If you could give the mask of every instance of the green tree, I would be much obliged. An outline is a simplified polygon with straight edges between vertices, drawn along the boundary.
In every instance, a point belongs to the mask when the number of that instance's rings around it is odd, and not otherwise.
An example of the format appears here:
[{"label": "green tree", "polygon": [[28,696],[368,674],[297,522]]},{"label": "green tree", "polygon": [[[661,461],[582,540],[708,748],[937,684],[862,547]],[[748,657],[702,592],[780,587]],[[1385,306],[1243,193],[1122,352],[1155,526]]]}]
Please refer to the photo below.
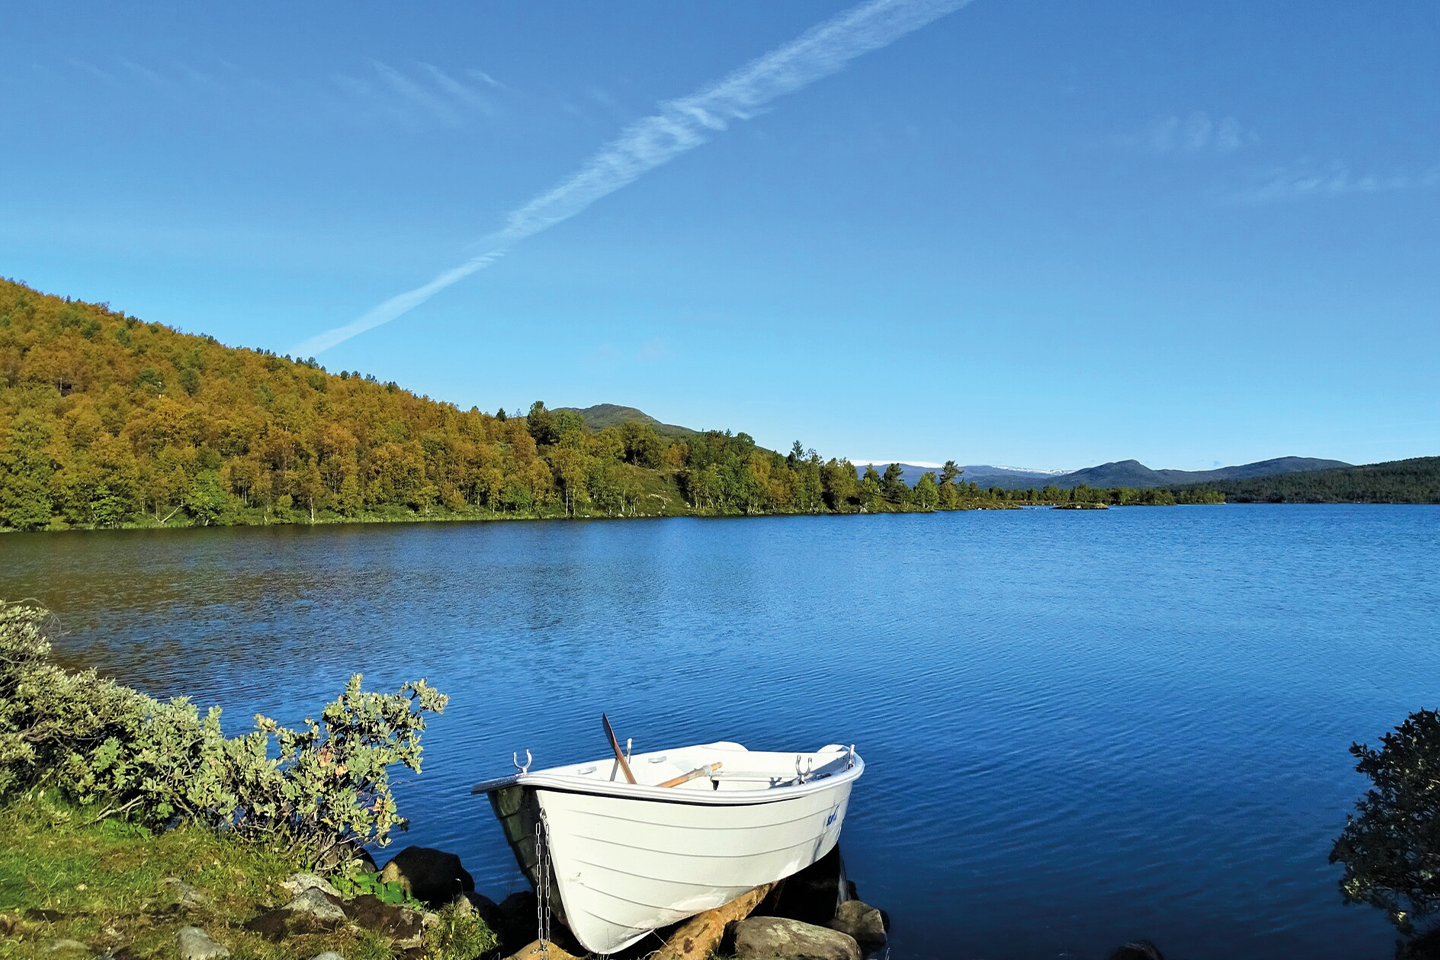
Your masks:
[{"label": "green tree", "polygon": [[1373,786],[1357,804],[1329,855],[1330,862],[1345,865],[1339,888],[1347,901],[1378,906],[1401,931],[1411,937],[1427,931],[1420,925],[1440,911],[1440,712],[1423,709],[1412,714],[1397,729],[1382,736],[1380,750],[1356,742],[1349,750],[1358,761],[1355,770],[1372,780]]},{"label": "green tree", "polygon": [[899,504],[904,502],[909,491],[903,479],[903,468],[897,463],[891,463],[887,467],[881,479],[881,492],[885,499],[893,503]]},{"label": "green tree", "polygon": [[913,501],[921,510],[933,510],[939,501],[938,485],[936,481],[936,475],[932,472],[924,472],[913,490]]},{"label": "green tree", "polygon": [[52,519],[53,505],[49,491],[54,470],[47,449],[52,433],[46,419],[32,409],[20,413],[11,424],[0,450],[0,523],[21,530],[34,530],[48,525]]},{"label": "green tree", "polygon": [[548,444],[552,442],[551,415],[542,401],[537,400],[532,405],[525,419],[530,433],[537,444]]}]

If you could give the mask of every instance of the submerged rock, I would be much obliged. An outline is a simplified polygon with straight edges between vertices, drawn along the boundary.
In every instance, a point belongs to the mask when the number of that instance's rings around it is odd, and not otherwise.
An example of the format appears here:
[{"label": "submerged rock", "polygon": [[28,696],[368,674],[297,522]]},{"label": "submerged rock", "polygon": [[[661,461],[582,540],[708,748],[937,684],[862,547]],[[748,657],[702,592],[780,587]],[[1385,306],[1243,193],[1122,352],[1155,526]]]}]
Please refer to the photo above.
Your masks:
[{"label": "submerged rock", "polygon": [[779,917],[751,917],[734,924],[733,956],[738,960],[862,960],[863,954],[855,939],[840,931]]},{"label": "submerged rock", "polygon": [[387,883],[396,882],[409,895],[432,906],[440,906],[452,902],[457,895],[475,889],[473,879],[463,867],[457,855],[434,849],[411,846],[400,851],[381,871],[380,881]]}]

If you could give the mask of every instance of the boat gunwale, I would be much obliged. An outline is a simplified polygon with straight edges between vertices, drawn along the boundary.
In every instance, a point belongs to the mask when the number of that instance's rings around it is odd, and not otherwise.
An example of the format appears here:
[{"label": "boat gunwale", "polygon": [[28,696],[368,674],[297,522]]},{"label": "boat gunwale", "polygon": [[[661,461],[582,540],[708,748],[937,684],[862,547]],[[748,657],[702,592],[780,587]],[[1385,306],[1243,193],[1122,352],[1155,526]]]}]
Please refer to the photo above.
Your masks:
[{"label": "boat gunwale", "polygon": [[708,791],[685,791],[648,784],[631,784],[620,781],[596,780],[586,777],[551,773],[547,771],[519,772],[475,784],[470,791],[472,795],[489,794],[513,786],[564,793],[592,795],[620,799],[695,806],[752,806],[781,802],[822,792],[841,783],[852,782],[864,772],[865,764],[858,754],[850,753],[850,765],[834,773],[817,773],[804,782],[775,785],[762,790]]}]

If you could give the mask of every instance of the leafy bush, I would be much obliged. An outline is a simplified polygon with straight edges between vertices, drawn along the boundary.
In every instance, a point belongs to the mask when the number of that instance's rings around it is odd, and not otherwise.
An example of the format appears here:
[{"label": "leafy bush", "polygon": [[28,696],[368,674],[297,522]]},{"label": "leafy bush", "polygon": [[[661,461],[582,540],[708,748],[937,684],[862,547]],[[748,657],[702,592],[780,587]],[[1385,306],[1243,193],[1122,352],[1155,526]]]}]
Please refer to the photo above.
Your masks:
[{"label": "leafy bush", "polygon": [[1348,815],[1344,830],[1336,840],[1329,860],[1345,864],[1339,887],[1347,901],[1371,904],[1385,910],[1392,922],[1408,936],[1420,933],[1415,924],[1433,916],[1440,907],[1440,712],[1421,709],[1393,731],[1382,736],[1380,750],[1353,743],[1349,751],[1358,759],[1356,770],[1373,780],[1374,786],[1356,805],[1357,814]]},{"label": "leafy bush", "polygon": [[382,880],[380,870],[353,874],[341,873],[331,877],[330,881],[344,900],[348,900],[358,896],[369,894],[387,904],[396,905],[409,905],[421,910],[427,909],[425,905],[409,896],[399,881],[386,882]]},{"label": "leafy bush", "polygon": [[452,908],[447,908],[439,913],[437,922],[424,931],[425,956],[440,960],[470,960],[495,950],[499,944],[497,936],[479,916],[472,914],[463,914]]},{"label": "leafy bush", "polygon": [[398,813],[389,782],[389,768],[397,763],[419,773],[424,713],[443,711],[448,698],[421,680],[388,695],[362,691],[360,674],[352,677],[340,697],[325,706],[319,722],[307,718],[299,729],[284,728],[272,719],[257,715],[253,732],[237,737],[224,736],[217,706],[203,716],[185,697],[162,702],[88,672],[69,673],[49,662],[48,615],[38,607],[0,603],[0,794],[23,785],[53,780],[77,803],[107,803],[106,814],[124,813],[152,826],[188,821],[249,834],[268,834],[306,852],[320,869],[346,861],[355,844],[387,844],[392,830],[407,823]]}]

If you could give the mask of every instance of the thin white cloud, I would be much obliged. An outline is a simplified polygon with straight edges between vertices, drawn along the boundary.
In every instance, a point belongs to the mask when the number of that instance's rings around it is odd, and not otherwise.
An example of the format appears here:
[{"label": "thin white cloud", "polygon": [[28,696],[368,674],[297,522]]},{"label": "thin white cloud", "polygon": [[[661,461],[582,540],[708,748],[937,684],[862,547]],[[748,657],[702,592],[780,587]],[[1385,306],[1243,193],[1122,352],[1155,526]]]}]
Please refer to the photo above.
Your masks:
[{"label": "thin white cloud", "polygon": [[164,77],[159,73],[149,68],[124,58],[118,62],[127,70],[136,77],[145,81],[158,89],[168,90],[168,85]]},{"label": "thin white cloud", "polygon": [[1440,164],[1417,175],[1405,174],[1380,175],[1371,173],[1357,174],[1338,161],[1319,166],[1306,161],[1286,167],[1274,168],[1257,177],[1254,185],[1234,192],[1228,199],[1240,203],[1263,204],[1381,193],[1440,186]]},{"label": "thin white cloud", "polygon": [[490,86],[501,89],[505,89],[505,85],[487,73],[477,69],[472,68],[466,70],[466,74],[485,83]]},{"label": "thin white cloud", "polygon": [[1194,112],[1187,120],[1185,125],[1184,140],[1185,149],[1192,152],[1202,150],[1210,145],[1210,139],[1214,124],[1205,112]]},{"label": "thin white cloud", "polygon": [[431,64],[422,62],[418,65],[429,75],[437,87],[450,96],[464,104],[492,116],[495,111],[494,106],[490,100],[477,90],[452,77],[439,68]]},{"label": "thin white cloud", "polygon": [[899,458],[901,459],[878,460],[870,459],[845,458],[852,464],[859,467],[868,466],[887,466],[892,463],[896,463],[928,469],[942,469],[945,464]]},{"label": "thin white cloud", "polygon": [[1198,155],[1214,153],[1223,155],[1232,153],[1246,145],[1257,143],[1260,137],[1254,132],[1245,130],[1237,118],[1229,115],[1215,120],[1207,111],[1194,111],[1186,116],[1171,114],[1157,117],[1139,133],[1120,134],[1111,138],[1112,144],[1126,150],[1135,150],[1156,154],[1183,154]]},{"label": "thin white cloud", "polygon": [[448,126],[455,127],[460,125],[460,117],[451,104],[431,90],[424,87],[399,71],[378,60],[371,60],[371,65],[390,89],[405,101],[427,113],[434,119]]},{"label": "thin white cloud", "polygon": [[870,0],[815,26],[796,39],[764,55],[690,96],[662,104],[660,112],[630,125],[570,177],[509,215],[502,229],[485,239],[486,252],[445,272],[423,286],[386,301],[352,323],[317,335],[298,345],[293,351],[302,356],[320,353],[364,331],[393,320],[440,291],[484,267],[515,244],[572,217],[599,200],[725,130],[732,121],[749,119],[773,100],[841,70],[851,59],[878,49],[966,5],[971,0]]},{"label": "thin white cloud", "polygon": [[1230,153],[1240,148],[1244,140],[1244,135],[1237,120],[1233,117],[1227,117],[1222,120],[1216,136],[1215,146],[1220,153]]},{"label": "thin white cloud", "polygon": [[675,355],[666,342],[662,338],[656,337],[644,344],[638,352],[637,358],[640,362],[649,363],[669,361],[674,359]]},{"label": "thin white cloud", "polygon": [[492,116],[498,113],[494,94],[431,63],[418,62],[413,69],[403,70],[372,58],[369,62],[371,73],[364,75],[334,74],[329,79],[339,92],[339,97],[327,98],[328,106],[347,120],[365,122],[378,116],[413,127],[436,123],[451,129],[460,129],[477,115]]},{"label": "thin white cloud", "polygon": [[213,76],[195,68],[186,63],[177,61],[174,67],[193,84],[199,86],[212,87],[216,82]]},{"label": "thin white cloud", "polygon": [[107,84],[113,85],[116,81],[113,75],[88,62],[71,57],[68,61],[69,65],[98,79]]}]

